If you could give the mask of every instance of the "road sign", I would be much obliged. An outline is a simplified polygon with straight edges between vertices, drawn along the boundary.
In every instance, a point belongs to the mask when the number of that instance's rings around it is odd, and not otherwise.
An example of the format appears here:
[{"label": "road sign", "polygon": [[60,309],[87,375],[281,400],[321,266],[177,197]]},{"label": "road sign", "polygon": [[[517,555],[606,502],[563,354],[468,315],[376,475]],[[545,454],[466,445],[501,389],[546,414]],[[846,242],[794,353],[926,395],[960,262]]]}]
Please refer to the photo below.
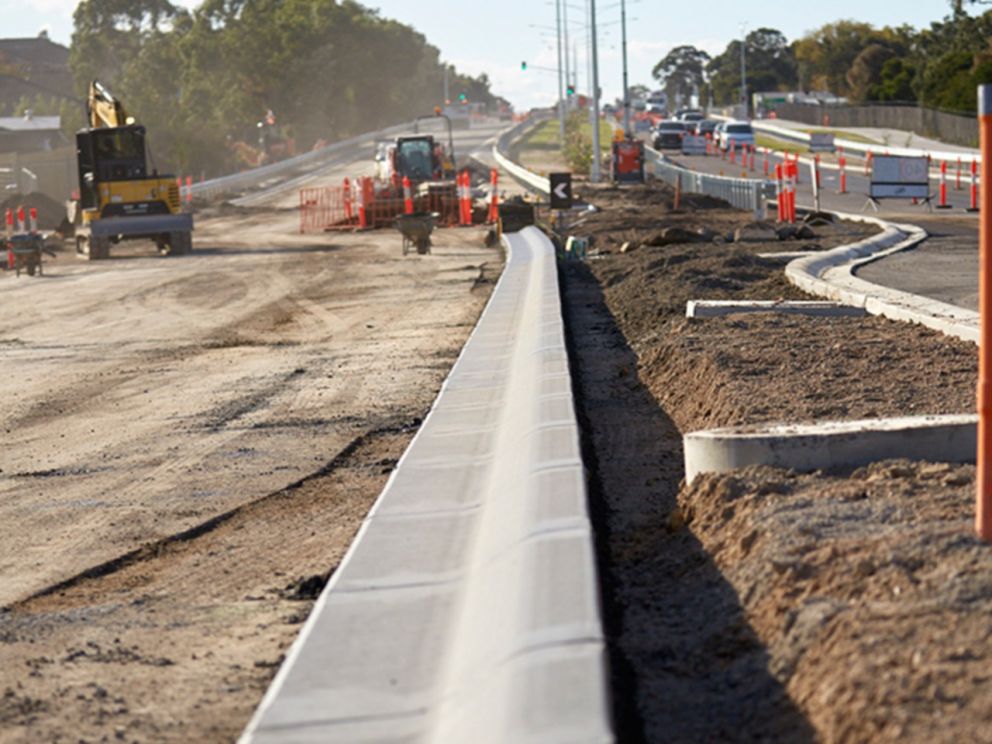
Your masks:
[{"label": "road sign", "polygon": [[549,173],[550,191],[550,204],[551,208],[560,210],[571,209],[573,200],[572,191],[572,173]]},{"label": "road sign", "polygon": [[872,169],[870,189],[870,197],[875,200],[883,198],[906,198],[929,199],[929,161],[927,157],[912,157],[875,155],[872,160]]}]

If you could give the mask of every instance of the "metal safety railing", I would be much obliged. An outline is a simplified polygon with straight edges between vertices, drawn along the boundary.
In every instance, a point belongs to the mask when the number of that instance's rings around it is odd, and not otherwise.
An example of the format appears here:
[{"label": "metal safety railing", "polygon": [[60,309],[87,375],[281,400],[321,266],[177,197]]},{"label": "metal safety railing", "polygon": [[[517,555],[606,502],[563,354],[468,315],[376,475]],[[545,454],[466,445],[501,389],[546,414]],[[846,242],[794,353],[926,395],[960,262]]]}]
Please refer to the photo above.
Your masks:
[{"label": "metal safety railing", "polygon": [[645,148],[647,164],[654,177],[680,189],[687,193],[703,194],[724,200],[736,208],[752,210],[756,219],[764,218],[767,199],[776,197],[776,182],[759,179],[749,179],[733,178],[702,173],[676,165],[660,152],[649,147]]}]

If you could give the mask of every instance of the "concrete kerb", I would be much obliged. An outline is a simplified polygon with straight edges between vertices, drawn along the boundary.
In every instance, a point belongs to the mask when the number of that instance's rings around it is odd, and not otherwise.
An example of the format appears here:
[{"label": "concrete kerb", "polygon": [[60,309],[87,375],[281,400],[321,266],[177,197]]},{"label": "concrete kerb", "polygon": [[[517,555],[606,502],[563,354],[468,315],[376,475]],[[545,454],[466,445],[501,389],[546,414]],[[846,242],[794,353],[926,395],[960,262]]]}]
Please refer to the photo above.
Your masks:
[{"label": "concrete kerb", "polygon": [[592,536],[559,298],[553,245],[538,229],[503,236],[509,257],[495,290],[432,408],[320,598],[240,741],[245,742],[352,741],[611,741],[606,651],[600,616]]},{"label": "concrete kerb", "polygon": [[924,297],[878,285],[859,278],[854,274],[857,268],[895,253],[915,247],[928,237],[926,231],[916,225],[891,223],[875,217],[845,213],[835,213],[839,219],[875,224],[883,229],[880,234],[852,244],[794,260],[784,270],[789,281],[812,294],[864,308],[868,313],[892,319],[918,323],[951,336],[978,343],[978,313]]},{"label": "concrete kerb", "polygon": [[856,467],[880,460],[898,458],[947,462],[974,462],[977,443],[977,415],[949,415],[878,419],[798,425],[773,425],[754,427],[738,427],[692,432],[683,437],[686,479],[690,484],[700,473],[725,472],[752,465],[765,465],[807,472],[838,467]]},{"label": "concrete kerb", "polygon": [[686,318],[706,318],[721,317],[734,314],[772,313],[826,317],[860,317],[867,314],[866,309],[838,302],[822,301],[744,301],[722,300],[691,300],[686,303]]}]

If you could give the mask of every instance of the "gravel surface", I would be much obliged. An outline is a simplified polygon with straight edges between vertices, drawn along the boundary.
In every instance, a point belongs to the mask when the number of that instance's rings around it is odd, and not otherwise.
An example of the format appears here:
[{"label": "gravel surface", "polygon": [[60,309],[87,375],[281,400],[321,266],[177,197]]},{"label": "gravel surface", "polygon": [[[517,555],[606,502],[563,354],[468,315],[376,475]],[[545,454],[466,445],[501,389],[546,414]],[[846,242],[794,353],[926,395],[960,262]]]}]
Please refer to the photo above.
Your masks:
[{"label": "gravel surface", "polygon": [[988,638],[987,552],[970,532],[973,467],[941,464],[884,463],[846,473],[800,475],[765,468],[683,483],[681,435],[690,430],[735,424],[808,421],[919,413],[956,413],[973,411],[976,368],[975,347],[922,328],[875,318],[840,319],[743,315],[691,321],[683,318],[687,299],[809,299],[785,282],[780,263],[755,254],[852,242],[865,234],[861,224],[819,228],[807,242],[650,242],[665,227],[704,228],[721,235],[752,217],[703,200],[672,213],[670,191],[658,186],[618,193],[600,188],[587,196],[605,210],[588,222],[602,256],[565,265],[563,289],[590,469],[620,736],[623,741],[752,741],[985,740],[988,691],[978,665],[991,651]]},{"label": "gravel surface", "polygon": [[[295,209],[228,207],[199,215],[192,256],[159,258],[150,243],[122,246],[109,261],[87,263],[61,255],[39,280],[0,278],[0,376],[8,382],[0,407],[4,438],[0,467],[0,741],[232,741],[243,729],[326,579],[340,559],[435,395],[480,313],[503,261],[497,250],[483,246],[484,228],[437,231],[431,256],[403,256],[396,231],[300,236]],[[334,182],[369,165],[359,161],[326,176]]]}]

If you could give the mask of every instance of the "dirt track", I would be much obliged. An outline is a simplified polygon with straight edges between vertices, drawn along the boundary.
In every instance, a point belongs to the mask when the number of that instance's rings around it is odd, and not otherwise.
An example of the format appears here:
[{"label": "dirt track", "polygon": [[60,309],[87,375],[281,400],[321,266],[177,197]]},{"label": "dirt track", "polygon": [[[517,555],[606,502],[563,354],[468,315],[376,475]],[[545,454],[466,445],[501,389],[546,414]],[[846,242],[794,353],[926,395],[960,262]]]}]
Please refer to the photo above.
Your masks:
[{"label": "dirt track", "polygon": [[0,740],[230,740],[242,729],[326,577],[343,552],[426,410],[479,314],[502,263],[498,251],[482,246],[483,229],[441,231],[431,257],[402,256],[397,232],[298,236],[295,210],[263,208],[199,216],[193,256],[160,259],[147,247],[124,249],[107,262],[82,263],[64,254],[37,280],[0,279],[0,377],[6,381],[0,412],[4,430],[0,477]]}]

